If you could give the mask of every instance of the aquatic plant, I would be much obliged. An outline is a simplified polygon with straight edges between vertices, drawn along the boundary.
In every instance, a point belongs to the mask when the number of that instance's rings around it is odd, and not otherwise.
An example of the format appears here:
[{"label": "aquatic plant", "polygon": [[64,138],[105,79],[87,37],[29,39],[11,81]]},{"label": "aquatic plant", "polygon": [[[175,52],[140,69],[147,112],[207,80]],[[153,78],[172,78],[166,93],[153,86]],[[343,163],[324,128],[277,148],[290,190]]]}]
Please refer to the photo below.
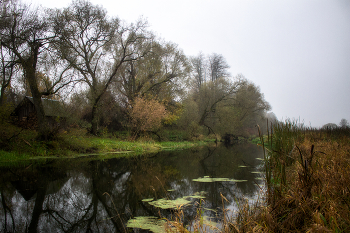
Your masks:
[{"label": "aquatic plant", "polygon": [[248,180],[239,180],[227,178],[217,178],[206,176],[202,177],[201,179],[201,177],[196,179],[192,179],[192,181],[199,182],[245,182]]},{"label": "aquatic plant", "polygon": [[126,225],[130,228],[138,228],[146,230],[149,230],[155,233],[165,233],[166,231],[166,227],[167,221],[163,219],[160,219],[156,217],[150,216],[139,216],[141,217],[136,217],[132,219],[129,220]]}]

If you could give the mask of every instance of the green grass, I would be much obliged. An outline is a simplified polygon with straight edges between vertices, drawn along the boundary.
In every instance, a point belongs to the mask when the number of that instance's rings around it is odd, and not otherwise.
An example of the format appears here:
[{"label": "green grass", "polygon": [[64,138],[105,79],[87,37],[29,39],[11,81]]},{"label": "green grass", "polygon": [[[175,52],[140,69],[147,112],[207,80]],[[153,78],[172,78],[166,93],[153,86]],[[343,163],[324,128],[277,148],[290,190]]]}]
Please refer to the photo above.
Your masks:
[{"label": "green grass", "polygon": [[[2,149],[0,149],[0,162],[18,161],[20,160],[42,158],[70,158],[90,155],[94,155],[105,158],[115,156],[122,156],[123,153],[130,155],[130,151],[137,154],[156,152],[162,150],[174,150],[185,149],[198,146],[202,146],[209,143],[208,142],[200,141],[192,142],[184,141],[156,142],[152,139],[142,138],[136,141],[127,141],[125,138],[121,139],[111,135],[103,137],[92,136],[85,133],[87,131],[79,130],[73,130],[59,134],[55,140],[46,142],[35,141],[36,135],[35,131],[27,130],[21,130],[13,126],[7,126],[7,130],[8,134],[1,138]],[[8,135],[15,135],[19,132],[18,136],[12,138]]]}]

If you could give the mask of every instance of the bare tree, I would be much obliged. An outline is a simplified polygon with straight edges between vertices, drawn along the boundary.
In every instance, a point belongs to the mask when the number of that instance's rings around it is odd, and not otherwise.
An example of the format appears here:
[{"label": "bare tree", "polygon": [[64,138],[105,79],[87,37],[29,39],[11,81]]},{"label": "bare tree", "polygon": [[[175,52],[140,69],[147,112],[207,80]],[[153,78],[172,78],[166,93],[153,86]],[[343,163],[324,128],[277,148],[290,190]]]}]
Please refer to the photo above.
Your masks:
[{"label": "bare tree", "polygon": [[16,58],[14,54],[4,46],[0,45],[0,74],[0,82],[1,87],[0,98],[0,106],[3,106],[5,99],[5,93],[6,89],[10,87],[11,82],[14,76],[17,72],[18,71],[18,67],[15,60]]},{"label": "bare tree", "polygon": [[50,26],[43,11],[38,9],[32,9],[27,5],[18,4],[16,1],[9,1],[5,12],[3,10],[1,17],[1,26],[0,30],[1,36],[1,45],[5,47],[15,55],[16,59],[16,63],[20,64],[23,70],[25,79],[29,86],[32,95],[38,122],[39,138],[46,140],[50,137],[50,130],[47,124],[41,98],[43,94],[39,91],[36,73],[39,65],[40,56],[47,47],[50,40],[55,36],[49,31]]},{"label": "bare tree", "polygon": [[57,45],[61,55],[77,73],[81,75],[83,80],[87,85],[90,90],[90,96],[92,121],[91,134],[97,134],[98,128],[98,107],[102,96],[116,77],[118,72],[124,63],[136,60],[143,56],[149,51],[150,44],[141,43],[148,39],[146,29],[145,23],[141,21],[128,26],[123,26],[121,21],[117,19],[109,19],[105,10],[98,6],[94,6],[89,1],[79,0],[73,2],[70,7],[61,10],[57,10],[55,20],[55,27],[56,33],[60,35]]},{"label": "bare tree", "polygon": [[193,79],[197,88],[200,89],[203,84],[206,80],[205,81],[206,69],[206,61],[204,56],[203,53],[199,53],[198,56],[190,58],[193,69]]},{"label": "bare tree", "polygon": [[339,124],[339,125],[341,128],[345,128],[349,127],[349,125],[348,121],[344,118],[342,118]]},{"label": "bare tree", "polygon": [[228,77],[229,75],[228,71],[227,70],[229,67],[224,57],[220,54],[213,53],[213,54],[209,56],[209,72],[211,77],[211,81],[214,81],[218,79],[219,78]]}]

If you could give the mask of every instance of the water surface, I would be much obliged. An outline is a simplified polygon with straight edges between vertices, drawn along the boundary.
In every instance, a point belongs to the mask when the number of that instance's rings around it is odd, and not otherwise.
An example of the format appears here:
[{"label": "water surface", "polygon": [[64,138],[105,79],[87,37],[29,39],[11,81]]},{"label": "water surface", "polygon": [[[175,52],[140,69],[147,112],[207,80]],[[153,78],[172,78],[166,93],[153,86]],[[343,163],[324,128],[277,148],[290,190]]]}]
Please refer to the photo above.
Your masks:
[{"label": "water surface", "polygon": [[[152,202],[162,199],[167,200],[174,200],[187,196],[193,196],[186,199],[190,204],[183,207],[185,224],[190,226],[198,214],[197,210],[198,206],[202,206],[203,214],[218,222],[222,215],[223,201],[222,195],[226,198],[225,207],[234,212],[237,207],[235,201],[243,197],[247,199],[254,199],[259,191],[261,183],[258,167],[262,161],[256,158],[262,158],[262,149],[252,144],[243,144],[230,147],[208,147],[172,152],[163,152],[128,158],[110,159],[102,161],[94,158],[85,158],[64,160],[60,159],[53,160],[35,161],[15,166],[1,167],[0,193],[1,191],[0,232],[124,232],[128,229],[126,225],[128,220],[143,216],[151,216],[172,219],[175,212],[173,208],[164,209],[155,206]],[[198,178],[226,178],[232,181],[198,182]]]}]

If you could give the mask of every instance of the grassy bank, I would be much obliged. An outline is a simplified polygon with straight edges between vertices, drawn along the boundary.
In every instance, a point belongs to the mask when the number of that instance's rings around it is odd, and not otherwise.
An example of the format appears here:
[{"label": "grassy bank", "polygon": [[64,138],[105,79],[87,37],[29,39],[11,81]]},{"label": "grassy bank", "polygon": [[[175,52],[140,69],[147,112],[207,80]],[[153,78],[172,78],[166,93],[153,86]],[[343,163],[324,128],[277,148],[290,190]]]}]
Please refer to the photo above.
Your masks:
[{"label": "grassy bank", "polygon": [[0,157],[0,162],[4,162],[21,160],[39,158],[43,158],[58,157],[62,158],[92,155],[98,155],[106,157],[106,155],[113,156],[118,156],[118,154],[133,152],[133,154],[138,153],[156,152],[162,150],[171,150],[184,149],[192,147],[205,145],[209,141],[195,141],[191,142],[187,141],[175,142],[177,141],[159,142],[155,141],[149,138],[142,138],[138,140],[127,140],[124,135],[107,135],[98,137],[89,135],[83,130],[73,130],[69,132],[63,132],[57,135],[57,136],[54,140],[46,142],[36,141],[36,132],[31,130],[22,130],[12,126],[6,128],[8,135],[16,135],[11,138],[11,137],[4,135],[1,142]]},{"label": "grassy bank", "polygon": [[265,166],[265,174],[267,187],[264,204],[253,207],[246,206],[241,208],[237,218],[226,224],[225,232],[350,232],[350,140],[349,129],[327,130],[316,130],[300,127],[297,123],[287,122],[276,126],[275,125],[272,136],[270,131],[267,136],[261,139],[261,144],[266,149]]}]

